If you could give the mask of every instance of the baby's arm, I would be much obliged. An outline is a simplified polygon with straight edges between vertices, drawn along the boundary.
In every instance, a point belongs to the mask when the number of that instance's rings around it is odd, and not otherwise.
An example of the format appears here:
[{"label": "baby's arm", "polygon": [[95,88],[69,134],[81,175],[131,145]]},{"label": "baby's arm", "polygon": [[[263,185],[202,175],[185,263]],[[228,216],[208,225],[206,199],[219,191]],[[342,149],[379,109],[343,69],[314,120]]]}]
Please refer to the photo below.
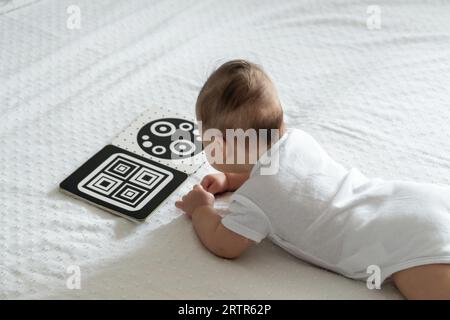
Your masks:
[{"label": "baby's arm", "polygon": [[196,185],[189,193],[182,197],[181,201],[177,201],[175,205],[182,210],[191,218],[195,230],[200,240],[206,248],[218,256],[226,258],[237,258],[251,245],[252,241],[224,227],[221,222],[221,218],[213,207],[214,203],[214,196],[208,192],[200,185]]},{"label": "baby's arm", "polygon": [[214,208],[210,206],[202,206],[195,209],[192,215],[192,222],[195,230],[200,240],[206,248],[218,256],[231,259],[239,257],[251,244],[252,241],[224,227],[221,221],[221,217],[216,212]]}]

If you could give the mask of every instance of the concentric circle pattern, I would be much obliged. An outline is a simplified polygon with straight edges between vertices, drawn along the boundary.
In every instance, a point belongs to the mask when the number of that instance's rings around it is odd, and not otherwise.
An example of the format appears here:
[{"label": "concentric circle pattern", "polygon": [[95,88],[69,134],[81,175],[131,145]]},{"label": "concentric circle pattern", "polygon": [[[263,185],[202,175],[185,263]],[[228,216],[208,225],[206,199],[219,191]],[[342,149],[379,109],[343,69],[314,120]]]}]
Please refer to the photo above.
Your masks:
[{"label": "concentric circle pattern", "polygon": [[153,157],[164,159],[183,159],[191,157],[201,152],[202,150],[202,143],[198,128],[195,123],[184,119],[173,118],[156,119],[142,127],[137,136],[137,140],[138,144],[142,150]]}]

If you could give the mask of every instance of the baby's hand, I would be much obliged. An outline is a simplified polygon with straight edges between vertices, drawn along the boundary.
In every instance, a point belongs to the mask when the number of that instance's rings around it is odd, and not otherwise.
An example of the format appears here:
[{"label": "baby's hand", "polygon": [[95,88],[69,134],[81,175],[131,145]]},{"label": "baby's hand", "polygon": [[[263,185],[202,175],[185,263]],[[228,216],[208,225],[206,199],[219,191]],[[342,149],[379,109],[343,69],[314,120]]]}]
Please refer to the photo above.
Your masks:
[{"label": "baby's hand", "polygon": [[210,193],[205,190],[202,186],[197,184],[198,185],[194,185],[193,189],[188,193],[182,197],[181,201],[176,201],[175,205],[186,213],[190,217],[191,217],[196,208],[203,206],[214,206],[214,196]]},{"label": "baby's hand", "polygon": [[203,178],[201,182],[201,186],[207,191],[213,194],[216,194],[228,191],[229,187],[227,177],[224,173],[219,173],[217,174],[211,174],[207,175]]}]

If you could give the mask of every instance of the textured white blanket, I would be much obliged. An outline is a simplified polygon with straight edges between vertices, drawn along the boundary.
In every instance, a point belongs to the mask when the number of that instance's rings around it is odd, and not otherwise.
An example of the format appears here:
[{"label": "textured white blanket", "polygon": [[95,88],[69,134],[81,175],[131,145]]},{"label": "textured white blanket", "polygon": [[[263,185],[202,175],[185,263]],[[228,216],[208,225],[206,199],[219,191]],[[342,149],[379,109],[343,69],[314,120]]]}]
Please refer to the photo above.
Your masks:
[{"label": "textured white blanket", "polygon": [[[450,18],[450,4],[446,1],[427,1],[379,0],[376,7],[369,7],[373,1],[267,1],[172,0],[162,1],[128,0],[0,1],[0,298],[372,298],[399,298],[397,291],[387,284],[382,290],[369,291],[363,283],[347,279],[305,264],[265,241],[236,262],[215,258],[200,246],[187,219],[174,208],[173,201],[211,168],[206,167],[192,178],[145,224],[136,225],[59,193],[57,184],[117,134],[150,105],[172,108],[193,108],[197,93],[207,75],[220,63],[230,58],[243,57],[262,64],[277,83],[290,126],[302,128],[313,135],[337,161],[360,168],[366,175],[450,184]],[[70,290],[66,287],[69,272],[78,266],[81,272],[81,289]]]}]

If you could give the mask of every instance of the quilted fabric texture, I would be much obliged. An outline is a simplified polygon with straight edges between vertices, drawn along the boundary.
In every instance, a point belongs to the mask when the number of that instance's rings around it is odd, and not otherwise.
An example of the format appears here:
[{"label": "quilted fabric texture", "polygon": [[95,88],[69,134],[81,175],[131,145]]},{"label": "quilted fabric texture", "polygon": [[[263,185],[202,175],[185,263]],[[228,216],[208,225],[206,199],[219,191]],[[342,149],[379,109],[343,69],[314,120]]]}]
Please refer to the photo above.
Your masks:
[{"label": "quilted fabric texture", "polygon": [[[146,1],[142,0],[43,0],[39,1],[0,1],[0,298],[370,298],[399,298],[397,291],[388,285],[381,290],[368,290],[363,282],[352,281],[301,262],[265,241],[236,262],[215,258],[200,246],[187,219],[174,208],[173,202],[211,169],[205,165],[144,224],[137,225],[61,194],[58,190],[58,183],[124,129],[148,106],[155,105],[179,110],[193,108],[198,91],[209,73],[221,63],[231,58],[241,57],[262,64],[277,84],[289,126],[303,128],[315,137],[332,156],[347,166],[356,166],[369,176],[450,184],[450,18],[450,4],[446,1],[376,0],[381,19],[380,28],[369,28],[366,23],[373,13],[368,7],[375,1],[288,0],[284,1],[254,0],[249,1],[189,0]],[[79,266],[81,273],[81,288],[71,290],[67,286],[71,266]],[[80,28],[75,28],[67,22],[79,8]]]}]

